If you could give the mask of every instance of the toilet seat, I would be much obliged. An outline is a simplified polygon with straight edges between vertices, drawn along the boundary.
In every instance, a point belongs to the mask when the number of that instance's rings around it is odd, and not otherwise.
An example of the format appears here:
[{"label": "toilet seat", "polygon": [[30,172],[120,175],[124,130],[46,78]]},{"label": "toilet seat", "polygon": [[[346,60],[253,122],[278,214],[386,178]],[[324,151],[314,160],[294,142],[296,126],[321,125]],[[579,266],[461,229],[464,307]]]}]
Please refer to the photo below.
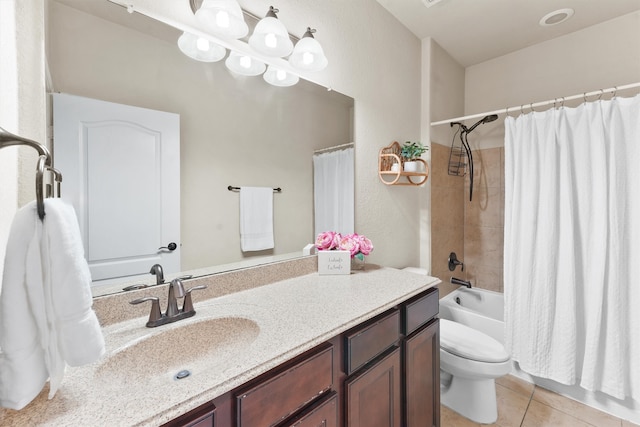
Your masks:
[{"label": "toilet seat", "polygon": [[462,324],[445,319],[440,319],[440,345],[442,349],[449,353],[462,358],[487,363],[500,363],[508,361],[510,357],[501,343],[489,336],[479,331]]}]

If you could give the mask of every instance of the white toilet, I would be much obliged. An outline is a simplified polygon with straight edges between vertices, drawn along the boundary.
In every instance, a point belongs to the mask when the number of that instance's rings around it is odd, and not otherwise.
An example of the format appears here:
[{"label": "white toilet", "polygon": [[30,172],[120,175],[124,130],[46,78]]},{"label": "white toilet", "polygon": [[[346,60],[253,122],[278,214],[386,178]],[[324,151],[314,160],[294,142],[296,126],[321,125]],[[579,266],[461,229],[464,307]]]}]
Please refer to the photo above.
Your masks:
[{"label": "white toilet", "polygon": [[486,424],[494,423],[497,419],[497,408],[495,379],[509,373],[512,367],[510,356],[501,343],[489,336],[468,326],[445,319],[440,319],[440,358],[441,380],[441,403],[458,413],[476,422]]}]

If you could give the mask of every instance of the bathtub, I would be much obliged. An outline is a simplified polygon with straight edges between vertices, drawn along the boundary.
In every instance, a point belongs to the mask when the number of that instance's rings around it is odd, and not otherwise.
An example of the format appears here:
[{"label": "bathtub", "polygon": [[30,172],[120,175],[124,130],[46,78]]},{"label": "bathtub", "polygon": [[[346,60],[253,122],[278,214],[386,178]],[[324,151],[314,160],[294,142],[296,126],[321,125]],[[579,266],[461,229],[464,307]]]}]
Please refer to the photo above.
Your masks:
[{"label": "bathtub", "polygon": [[460,288],[441,298],[439,302],[440,318],[446,319],[461,323],[478,330],[488,335],[504,344],[504,297],[502,293],[476,288]]}]

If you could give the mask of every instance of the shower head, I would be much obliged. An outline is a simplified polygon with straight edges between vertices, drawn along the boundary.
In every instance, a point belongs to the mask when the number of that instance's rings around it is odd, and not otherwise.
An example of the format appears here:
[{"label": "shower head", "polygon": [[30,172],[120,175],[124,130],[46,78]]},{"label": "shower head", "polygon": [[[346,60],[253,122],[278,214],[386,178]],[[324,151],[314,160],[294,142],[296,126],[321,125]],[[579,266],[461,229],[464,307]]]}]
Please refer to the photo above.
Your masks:
[{"label": "shower head", "polygon": [[472,132],[475,128],[481,124],[489,123],[490,122],[495,121],[498,117],[497,115],[493,114],[494,115],[490,115],[486,116],[477,122],[472,126],[468,129],[464,130],[468,133]]}]

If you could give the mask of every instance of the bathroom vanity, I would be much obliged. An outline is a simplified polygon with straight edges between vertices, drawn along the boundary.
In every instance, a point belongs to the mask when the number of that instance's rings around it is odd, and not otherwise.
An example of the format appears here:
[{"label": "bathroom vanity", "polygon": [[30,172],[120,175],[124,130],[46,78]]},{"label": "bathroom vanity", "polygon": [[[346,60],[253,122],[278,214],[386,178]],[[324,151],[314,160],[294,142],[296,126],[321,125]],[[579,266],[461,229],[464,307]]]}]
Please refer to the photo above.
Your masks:
[{"label": "bathroom vanity", "polygon": [[[22,411],[0,410],[0,422],[3,426],[20,425],[106,425],[254,427],[275,426],[439,426],[439,351],[437,278],[370,265],[365,270],[346,276],[321,276],[314,272],[269,283],[260,283],[259,277],[269,276],[267,266],[207,278],[210,292],[225,288],[224,295],[194,294],[195,317],[157,328],[145,328],[146,316],[121,319],[115,313],[119,310],[113,304],[146,295],[143,290],[113,296],[109,302],[96,300],[96,312],[103,323],[107,352],[101,361],[89,366],[67,369],[62,387],[51,402],[46,399],[47,388]],[[186,282],[186,287],[203,284],[203,279]],[[190,372],[184,379],[176,379],[176,374],[185,370]]]}]

